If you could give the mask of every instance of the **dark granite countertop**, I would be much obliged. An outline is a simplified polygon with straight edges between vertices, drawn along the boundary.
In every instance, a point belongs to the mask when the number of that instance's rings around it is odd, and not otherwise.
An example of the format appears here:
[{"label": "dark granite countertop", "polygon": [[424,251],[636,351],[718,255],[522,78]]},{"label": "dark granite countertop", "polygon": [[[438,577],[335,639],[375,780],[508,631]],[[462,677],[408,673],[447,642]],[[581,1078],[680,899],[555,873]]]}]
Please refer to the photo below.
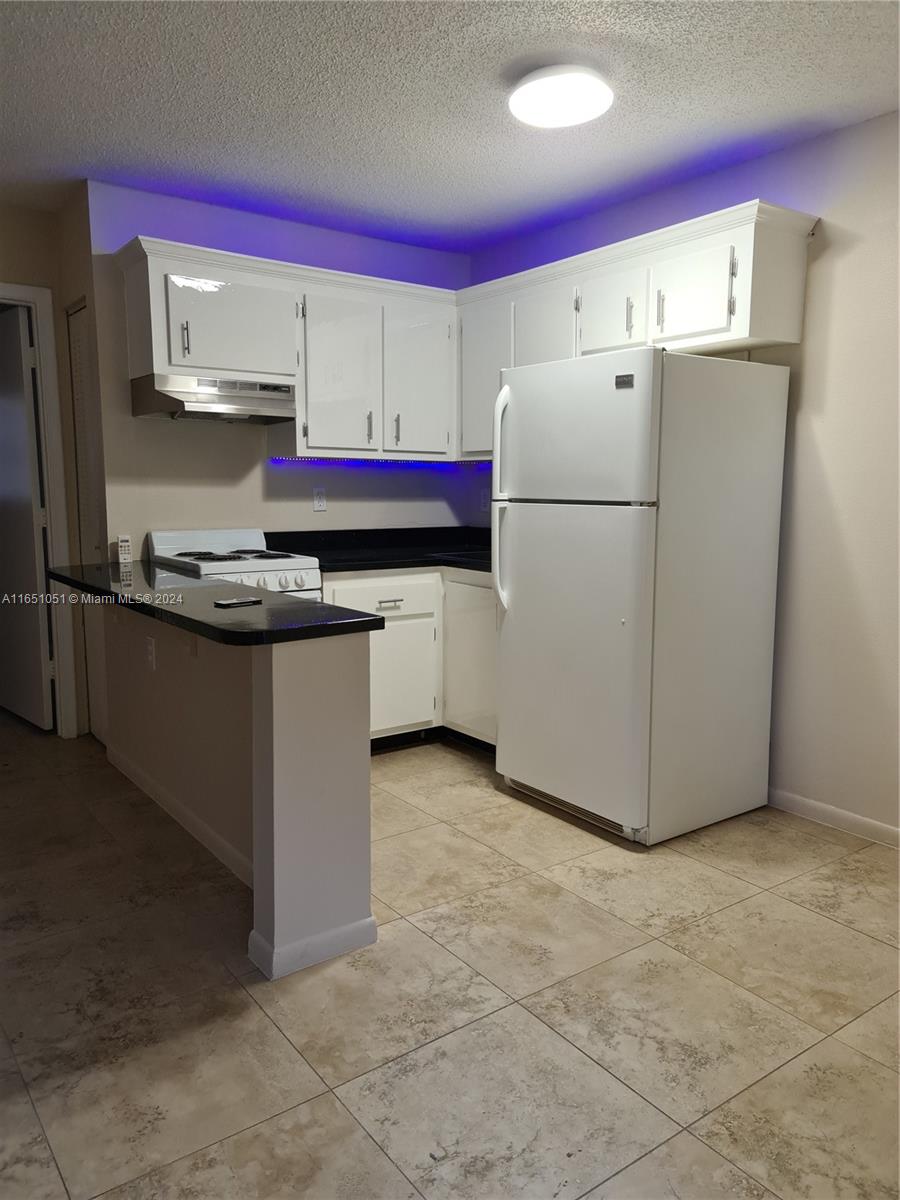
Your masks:
[{"label": "dark granite countertop", "polygon": [[[143,562],[134,562],[129,583],[123,576],[118,564],[102,563],[56,566],[48,570],[49,578],[70,587],[75,592],[105,598],[107,603],[120,603],[151,618],[184,629],[201,637],[231,645],[263,645],[377,630],[384,628],[384,618],[375,615],[284,594],[272,593],[242,585],[187,576],[174,587],[170,583],[175,572],[166,569],[164,583],[159,582],[157,568]],[[250,596],[261,599],[262,604],[234,609],[214,608],[214,600]]]},{"label": "dark granite countertop", "polygon": [[359,571],[422,567],[452,566],[482,571],[491,571],[490,531],[487,527],[453,526],[396,529],[272,532],[265,534],[267,546],[272,549],[317,556],[322,571]]}]

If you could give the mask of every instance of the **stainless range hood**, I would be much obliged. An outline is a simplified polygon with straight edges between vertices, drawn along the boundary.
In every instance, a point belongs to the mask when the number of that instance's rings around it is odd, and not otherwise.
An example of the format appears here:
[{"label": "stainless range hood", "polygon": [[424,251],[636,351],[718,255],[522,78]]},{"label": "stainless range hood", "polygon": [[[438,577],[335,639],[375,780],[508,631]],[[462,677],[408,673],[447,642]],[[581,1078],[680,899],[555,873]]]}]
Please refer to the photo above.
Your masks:
[{"label": "stainless range hood", "polygon": [[149,374],[132,380],[132,411],[135,416],[166,416],[173,418],[210,419],[256,423],[271,423],[293,420],[295,416],[295,396],[293,386],[246,380],[228,380],[204,377]]}]

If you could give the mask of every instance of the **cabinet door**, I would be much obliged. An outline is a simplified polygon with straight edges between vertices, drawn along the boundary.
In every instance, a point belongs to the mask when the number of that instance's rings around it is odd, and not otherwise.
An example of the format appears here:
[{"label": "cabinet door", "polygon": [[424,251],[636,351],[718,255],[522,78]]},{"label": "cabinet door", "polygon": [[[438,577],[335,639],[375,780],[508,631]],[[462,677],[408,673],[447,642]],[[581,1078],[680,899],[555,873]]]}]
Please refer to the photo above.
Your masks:
[{"label": "cabinet door", "polygon": [[434,305],[409,305],[395,303],[386,305],[384,327],[384,450],[448,454],[451,413],[455,391],[453,324],[456,316],[452,310],[435,309]]},{"label": "cabinet door", "polygon": [[497,618],[496,603],[492,587],[449,581],[445,584],[444,613],[444,724],[493,744],[496,740],[497,715],[496,710],[496,670]]},{"label": "cabinet door", "polygon": [[306,416],[308,428],[307,443],[308,448],[375,450],[381,447],[382,387],[382,309],[380,304],[341,297],[337,298],[313,294],[306,297]]},{"label": "cabinet door", "polygon": [[298,363],[298,296],[292,291],[168,273],[165,277],[170,361],[173,366],[190,368],[191,372],[241,371],[250,374],[296,375]]},{"label": "cabinet door", "polygon": [[667,259],[653,265],[651,273],[651,302],[654,306],[651,340],[662,343],[672,339],[726,332],[731,326],[734,246],[725,244]]},{"label": "cabinet door", "polygon": [[576,312],[575,305],[576,289],[572,283],[539,286],[522,293],[514,300],[514,366],[520,366],[574,357],[576,346]]},{"label": "cabinet door", "polygon": [[487,299],[463,306],[461,311],[461,446],[463,453],[490,453],[492,448],[492,426],[494,405],[499,391],[501,370],[512,365],[512,308],[508,297]]},{"label": "cabinet door", "polygon": [[626,347],[646,342],[648,270],[644,267],[608,275],[599,275],[586,280],[582,287],[580,339],[582,353]]},{"label": "cabinet door", "polygon": [[401,727],[431,725],[435,719],[437,681],[435,621],[433,616],[387,618],[384,630],[370,634],[371,674],[371,729],[373,736]]}]

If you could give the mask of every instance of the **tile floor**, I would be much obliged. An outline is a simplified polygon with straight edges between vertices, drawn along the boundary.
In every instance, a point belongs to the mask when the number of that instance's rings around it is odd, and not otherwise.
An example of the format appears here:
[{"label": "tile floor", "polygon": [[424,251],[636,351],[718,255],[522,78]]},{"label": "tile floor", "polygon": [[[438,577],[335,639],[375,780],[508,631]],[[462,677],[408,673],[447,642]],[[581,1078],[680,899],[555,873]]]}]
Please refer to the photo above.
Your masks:
[{"label": "tile floor", "polygon": [[373,759],[373,911],[381,929],[377,945],[273,983],[255,973],[245,954],[251,899],[244,887],[110,766],[90,738],[67,744],[0,717],[0,1200],[287,1200],[504,1200],[509,1196],[547,1200],[886,1200],[897,1195],[897,852],[772,809],[757,811],[647,851],[511,795],[477,752],[431,744]]}]

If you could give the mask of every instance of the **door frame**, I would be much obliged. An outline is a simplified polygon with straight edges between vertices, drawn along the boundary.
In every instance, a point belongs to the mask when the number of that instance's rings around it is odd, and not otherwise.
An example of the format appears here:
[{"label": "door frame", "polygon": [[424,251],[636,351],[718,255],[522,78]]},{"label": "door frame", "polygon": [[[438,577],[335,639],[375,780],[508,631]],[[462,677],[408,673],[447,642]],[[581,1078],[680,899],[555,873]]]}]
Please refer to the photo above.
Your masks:
[{"label": "door frame", "polygon": [[[41,425],[40,445],[45,483],[45,507],[47,523],[47,543],[51,561],[61,565],[71,560],[67,521],[67,499],[52,294],[49,288],[0,282],[0,303],[22,306],[31,309],[38,383],[39,414]],[[54,604],[50,614],[54,651],[56,714],[57,733],[63,737],[78,736],[78,694],[73,613],[71,606]]]}]

